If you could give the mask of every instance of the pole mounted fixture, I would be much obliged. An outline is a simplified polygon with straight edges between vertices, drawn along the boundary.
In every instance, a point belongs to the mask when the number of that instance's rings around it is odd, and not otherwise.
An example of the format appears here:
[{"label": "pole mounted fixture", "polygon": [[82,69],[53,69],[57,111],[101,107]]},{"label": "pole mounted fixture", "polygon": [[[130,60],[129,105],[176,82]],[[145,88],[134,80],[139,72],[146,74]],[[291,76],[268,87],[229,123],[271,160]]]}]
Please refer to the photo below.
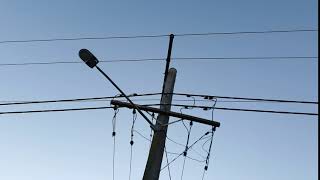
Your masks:
[{"label": "pole mounted fixture", "polygon": [[79,57],[91,68],[95,67],[98,63],[99,62],[98,60],[89,50],[85,49],[81,49],[79,52]]},{"label": "pole mounted fixture", "polygon": [[113,81],[104,71],[97,66],[98,62],[99,62],[98,60],[89,50],[85,49],[81,49],[79,52],[79,57],[91,68],[97,67],[98,71],[102,73],[116,89],[123,95],[134,108],[134,109],[138,109],[137,110],[145,120],[149,123],[150,127],[154,130],[156,130],[156,129],[155,125],[151,122],[139,108],[136,104],[133,103],[130,99]]}]

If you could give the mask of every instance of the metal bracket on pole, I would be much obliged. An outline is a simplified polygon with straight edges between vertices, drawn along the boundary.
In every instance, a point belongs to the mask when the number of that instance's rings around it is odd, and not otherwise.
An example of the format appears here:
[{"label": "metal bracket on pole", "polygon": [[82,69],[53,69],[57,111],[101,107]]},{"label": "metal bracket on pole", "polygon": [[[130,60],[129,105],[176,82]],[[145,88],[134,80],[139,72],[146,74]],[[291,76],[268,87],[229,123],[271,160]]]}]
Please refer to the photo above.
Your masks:
[{"label": "metal bracket on pole", "polygon": [[[209,120],[193,116],[180,113],[171,111],[164,111],[160,109],[146,106],[140,105],[135,104],[135,106],[139,108],[140,110],[157,113],[166,115],[191,121],[195,122],[212,126],[216,127],[220,127],[220,122]],[[134,109],[136,108],[129,103],[116,100],[112,100],[111,103],[112,104],[121,107],[126,107],[132,109],[132,108]]]}]

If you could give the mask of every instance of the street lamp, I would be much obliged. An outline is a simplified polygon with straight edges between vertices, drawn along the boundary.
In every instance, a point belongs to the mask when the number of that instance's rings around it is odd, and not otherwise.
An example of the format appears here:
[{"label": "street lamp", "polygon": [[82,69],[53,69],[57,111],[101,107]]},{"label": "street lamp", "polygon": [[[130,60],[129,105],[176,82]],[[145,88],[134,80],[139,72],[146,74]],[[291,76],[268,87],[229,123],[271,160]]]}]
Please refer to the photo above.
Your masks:
[{"label": "street lamp", "polygon": [[130,99],[117,85],[113,82],[111,78],[100,69],[97,65],[99,62],[98,60],[89,50],[85,49],[81,49],[79,52],[79,57],[91,68],[92,68],[96,67],[100,73],[101,72],[111,83],[129,102],[141,115],[150,125],[150,127],[154,130],[156,130],[154,125],[144,114]]}]

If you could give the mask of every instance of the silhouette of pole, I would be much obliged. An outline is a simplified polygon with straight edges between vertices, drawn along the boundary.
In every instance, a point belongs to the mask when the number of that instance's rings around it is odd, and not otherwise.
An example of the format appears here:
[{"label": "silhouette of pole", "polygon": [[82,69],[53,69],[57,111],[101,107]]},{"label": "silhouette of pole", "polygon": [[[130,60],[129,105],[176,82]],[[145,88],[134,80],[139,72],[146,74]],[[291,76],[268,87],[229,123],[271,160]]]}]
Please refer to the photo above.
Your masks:
[{"label": "silhouette of pole", "polygon": [[[152,141],[146,166],[144,173],[143,180],[158,180],[161,168],[161,165],[163,157],[165,145],[167,132],[167,127],[169,126],[162,126],[162,124],[167,124],[169,121],[169,115],[165,114],[159,114],[157,118],[156,127],[157,131],[154,131],[154,135]],[[170,68],[165,82],[164,83],[164,93],[162,98],[161,99],[161,104],[160,109],[164,111],[168,112],[171,110],[171,106],[174,87],[176,76],[177,71],[173,68]]]}]

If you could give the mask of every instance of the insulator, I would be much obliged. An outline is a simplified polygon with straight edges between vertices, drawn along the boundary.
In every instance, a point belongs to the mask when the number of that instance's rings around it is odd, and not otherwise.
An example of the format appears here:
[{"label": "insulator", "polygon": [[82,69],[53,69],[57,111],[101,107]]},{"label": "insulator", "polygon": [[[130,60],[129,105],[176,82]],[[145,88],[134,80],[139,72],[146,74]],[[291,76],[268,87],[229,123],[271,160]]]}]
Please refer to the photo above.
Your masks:
[{"label": "insulator", "polygon": [[187,155],[187,151],[184,151],[183,154],[183,156],[186,156]]}]

